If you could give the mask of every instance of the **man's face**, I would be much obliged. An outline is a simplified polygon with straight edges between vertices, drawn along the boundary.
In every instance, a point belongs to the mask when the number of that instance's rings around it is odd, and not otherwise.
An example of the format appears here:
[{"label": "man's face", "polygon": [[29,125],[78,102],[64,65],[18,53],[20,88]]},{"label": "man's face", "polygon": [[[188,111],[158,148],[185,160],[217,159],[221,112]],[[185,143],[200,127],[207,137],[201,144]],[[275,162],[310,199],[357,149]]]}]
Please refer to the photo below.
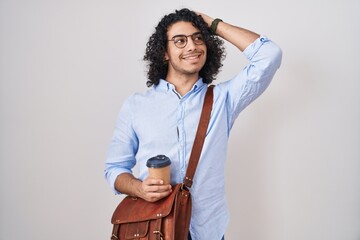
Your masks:
[{"label": "man's face", "polygon": [[[167,46],[167,50],[165,54],[165,59],[168,60],[168,76],[189,75],[197,75],[198,77],[199,72],[205,64],[207,51],[206,44],[202,40],[202,36],[197,28],[193,26],[191,22],[185,22],[181,21],[175,23],[169,27],[167,32],[168,40],[175,40],[173,41],[168,41]],[[186,38],[180,36],[180,42],[178,37],[174,37],[180,35],[187,36]],[[183,48],[176,47],[175,42],[179,46]],[[181,40],[182,38],[185,42]],[[185,47],[183,45],[186,43]]]}]

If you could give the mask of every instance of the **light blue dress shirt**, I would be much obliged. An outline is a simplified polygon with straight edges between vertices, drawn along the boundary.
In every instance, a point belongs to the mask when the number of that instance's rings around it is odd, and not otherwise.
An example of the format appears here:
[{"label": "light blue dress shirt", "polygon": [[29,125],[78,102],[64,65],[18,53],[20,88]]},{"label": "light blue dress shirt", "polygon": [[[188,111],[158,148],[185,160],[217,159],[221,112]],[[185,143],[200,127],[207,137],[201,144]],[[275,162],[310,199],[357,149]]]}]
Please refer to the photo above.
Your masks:
[{"label": "light blue dress shirt", "polygon": [[[200,78],[188,93],[181,97],[176,91],[173,85],[164,80],[144,93],[137,93],[129,97],[124,103],[117,118],[116,125],[106,160],[105,177],[115,193],[119,194],[114,187],[115,180],[118,175],[124,173],[132,173],[132,168],[137,164],[138,172],[134,175],[143,181],[149,173],[145,163],[149,158],[161,154],[167,155],[171,160],[171,184],[179,183],[183,181],[197,128],[207,86]],[[263,35],[245,49],[243,53],[249,61],[246,67],[231,80],[218,84],[214,89],[214,102],[206,138],[191,190],[193,205],[190,231],[193,239],[200,240],[221,239],[225,232],[229,219],[229,214],[226,202],[224,182],[224,168],[230,131],[235,120],[241,111],[260,95],[268,86],[280,65],[282,56],[281,49]]]}]

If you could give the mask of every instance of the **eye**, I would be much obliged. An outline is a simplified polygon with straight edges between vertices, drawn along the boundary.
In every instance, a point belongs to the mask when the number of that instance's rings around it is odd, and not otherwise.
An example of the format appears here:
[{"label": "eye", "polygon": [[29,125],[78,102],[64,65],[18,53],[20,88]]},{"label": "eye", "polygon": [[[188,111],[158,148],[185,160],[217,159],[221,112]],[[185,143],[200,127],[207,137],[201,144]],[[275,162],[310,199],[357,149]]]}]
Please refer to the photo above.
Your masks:
[{"label": "eye", "polygon": [[185,43],[186,41],[186,37],[181,37],[183,36],[174,38],[174,43],[176,44],[180,44],[180,45]]},{"label": "eye", "polygon": [[194,40],[201,41],[203,41],[203,36],[200,34],[198,34],[194,36]]},{"label": "eye", "polygon": [[204,44],[204,39],[201,33],[197,33],[193,35],[192,38],[195,43],[195,44],[199,45]]}]

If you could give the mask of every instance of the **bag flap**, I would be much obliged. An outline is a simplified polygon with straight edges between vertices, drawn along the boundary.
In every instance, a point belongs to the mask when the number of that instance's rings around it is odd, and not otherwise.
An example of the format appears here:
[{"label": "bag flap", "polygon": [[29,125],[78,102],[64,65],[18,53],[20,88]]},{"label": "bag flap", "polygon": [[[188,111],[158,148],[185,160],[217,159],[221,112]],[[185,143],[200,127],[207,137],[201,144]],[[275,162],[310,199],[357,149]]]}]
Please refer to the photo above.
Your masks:
[{"label": "bag flap", "polygon": [[148,202],[140,198],[136,198],[128,196],[123,199],[114,211],[111,222],[113,224],[118,224],[135,222],[139,222],[154,219],[161,218],[168,215],[171,211],[174,201],[181,187],[181,184],[177,184],[173,189],[172,193],[167,197],[160,200],[156,202]]},{"label": "bag flap", "polygon": [[146,222],[138,222],[130,223],[126,224],[125,237],[125,239],[137,239],[145,237],[147,235],[149,227],[149,221],[144,221]]}]

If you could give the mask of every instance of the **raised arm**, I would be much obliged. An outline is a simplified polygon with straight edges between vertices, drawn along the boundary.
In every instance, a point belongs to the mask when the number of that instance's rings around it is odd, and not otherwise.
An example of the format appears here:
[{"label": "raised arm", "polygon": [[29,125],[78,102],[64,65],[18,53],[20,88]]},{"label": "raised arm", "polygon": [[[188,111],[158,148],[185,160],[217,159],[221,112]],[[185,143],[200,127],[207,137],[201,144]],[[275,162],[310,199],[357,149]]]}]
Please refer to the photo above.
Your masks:
[{"label": "raised arm", "polygon": [[280,66],[282,57],[282,51],[277,45],[265,36],[258,34],[246,29],[232,25],[222,21],[214,21],[215,19],[203,13],[196,13],[201,16],[207,24],[212,30],[214,33],[214,22],[217,23],[215,34],[237,47],[249,61],[245,68],[241,67],[242,70],[233,78],[221,84],[218,84],[217,89],[226,92],[226,98],[228,102],[229,124],[229,128],[231,128],[239,113],[264,92],[270,83],[277,70]]},{"label": "raised arm", "polygon": [[[243,51],[252,43],[258,38],[260,37],[260,35],[249,30],[235,26],[232,25],[228,23],[221,21],[219,21],[217,25],[216,32],[217,35],[231,43],[237,47],[241,51]],[[214,20],[214,19],[205,14],[197,12],[197,14],[201,16],[208,25],[210,28],[212,24]]]}]

